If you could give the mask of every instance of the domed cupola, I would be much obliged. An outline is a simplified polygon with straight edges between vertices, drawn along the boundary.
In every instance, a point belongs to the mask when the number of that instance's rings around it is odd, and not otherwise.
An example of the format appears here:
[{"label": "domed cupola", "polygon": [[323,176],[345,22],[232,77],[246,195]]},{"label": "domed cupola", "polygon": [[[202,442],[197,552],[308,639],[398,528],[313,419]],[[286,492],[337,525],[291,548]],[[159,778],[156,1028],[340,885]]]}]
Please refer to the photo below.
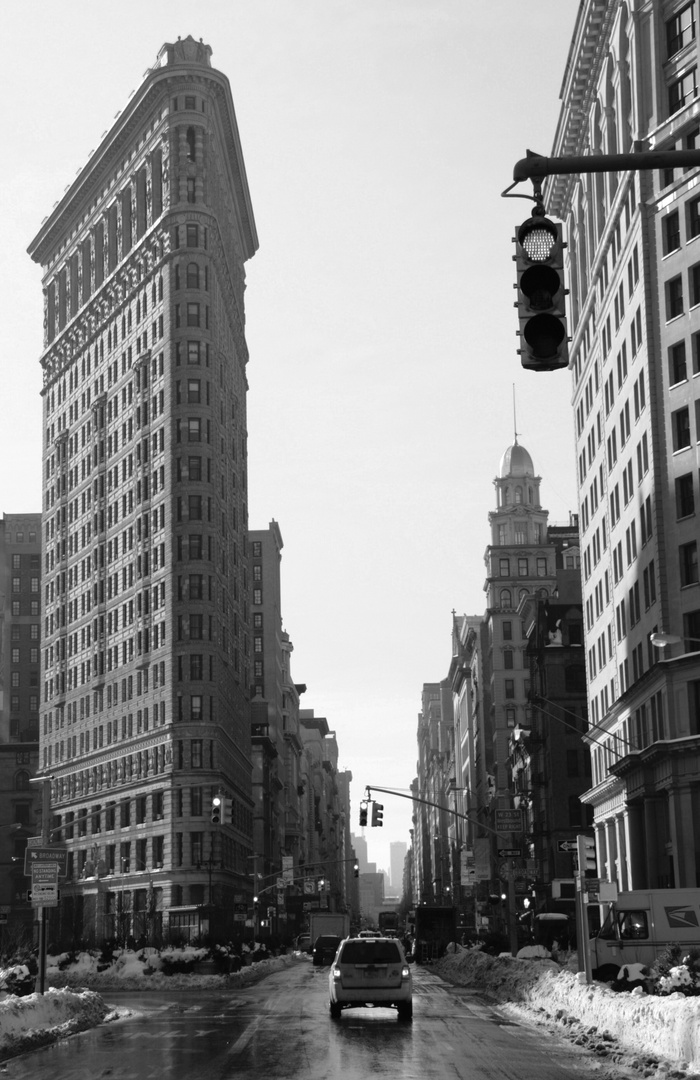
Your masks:
[{"label": "domed cupola", "polygon": [[500,479],[511,478],[534,478],[535,474],[532,459],[528,451],[517,443],[517,436],[514,443],[505,450],[500,463],[499,474]]}]

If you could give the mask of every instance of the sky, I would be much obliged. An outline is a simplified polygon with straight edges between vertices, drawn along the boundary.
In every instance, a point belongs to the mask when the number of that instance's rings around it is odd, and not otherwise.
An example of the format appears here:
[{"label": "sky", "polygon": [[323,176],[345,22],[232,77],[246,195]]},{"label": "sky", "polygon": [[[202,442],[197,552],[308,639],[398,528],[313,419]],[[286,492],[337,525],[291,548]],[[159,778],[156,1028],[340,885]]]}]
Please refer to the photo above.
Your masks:
[{"label": "sky", "polygon": [[[275,518],[283,536],[282,603],[284,626],[293,641],[292,677],[307,686],[301,705],[326,718],[339,746],[339,767],[352,771],[352,829],[358,834],[359,801],[367,784],[407,791],[416,773],[416,731],[423,683],[444,679],[450,664],[452,613],[478,615],[484,612],[485,551],[500,459],[517,432],[542,479],[541,497],[552,522],[564,522],[577,509],[570,373],[535,374],[522,370],[517,349],[512,236],[532,204],[500,197],[526,149],[550,154],[559,113],[559,94],[579,0],[198,0],[120,0],[119,6],[89,0],[2,5],[0,29],[6,42],[0,100],[5,159],[1,175],[4,244],[0,275],[0,514],[41,511],[41,271],[26,254],[26,247],[154,62],[162,43],[190,35],[212,46],[212,64],[230,79],[260,245],[247,270],[249,525],[259,530]],[[408,799],[386,795],[383,830],[367,828],[369,859],[388,870],[390,840],[410,841],[411,805]]]}]

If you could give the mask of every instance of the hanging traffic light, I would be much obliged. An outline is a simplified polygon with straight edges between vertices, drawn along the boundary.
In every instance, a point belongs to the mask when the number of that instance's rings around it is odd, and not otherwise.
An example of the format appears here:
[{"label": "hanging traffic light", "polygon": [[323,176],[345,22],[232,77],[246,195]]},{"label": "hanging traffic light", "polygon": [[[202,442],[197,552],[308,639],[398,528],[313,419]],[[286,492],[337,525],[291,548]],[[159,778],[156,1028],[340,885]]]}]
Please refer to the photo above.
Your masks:
[{"label": "hanging traffic light", "polygon": [[359,878],[359,864],[356,860],[353,866],[353,873],[355,878]]},{"label": "hanging traffic light", "polygon": [[577,837],[577,845],[578,867],[579,871],[584,874],[591,872],[591,876],[597,876],[597,861],[595,839],[590,836],[579,834]]},{"label": "hanging traffic light", "polygon": [[210,819],[212,824],[218,825],[221,823],[222,805],[222,798],[218,795],[213,795],[211,802],[211,810]]},{"label": "hanging traffic light", "polygon": [[368,819],[368,811],[366,802],[362,802],[360,805],[360,817],[359,821],[360,827],[366,827]]},{"label": "hanging traffic light", "polygon": [[521,363],[524,368],[535,371],[549,371],[568,367],[568,337],[566,319],[563,250],[564,246],[562,226],[551,221],[544,214],[544,208],[539,204],[533,209],[533,215],[517,229],[515,239],[518,300],[514,306],[518,307]]},{"label": "hanging traffic light", "polygon": [[371,823],[372,827],[383,827],[383,805],[373,801]]}]

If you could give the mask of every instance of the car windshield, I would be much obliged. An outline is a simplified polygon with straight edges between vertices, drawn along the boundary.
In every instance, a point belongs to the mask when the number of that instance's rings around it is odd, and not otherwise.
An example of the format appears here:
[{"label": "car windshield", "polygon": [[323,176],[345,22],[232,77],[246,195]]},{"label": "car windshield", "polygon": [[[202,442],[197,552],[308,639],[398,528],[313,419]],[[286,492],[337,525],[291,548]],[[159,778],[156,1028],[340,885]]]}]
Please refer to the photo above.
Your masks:
[{"label": "car windshield", "polygon": [[394,943],[389,941],[378,941],[374,939],[356,939],[346,943],[340,958],[341,963],[361,965],[374,964],[385,964],[401,962],[399,947]]}]

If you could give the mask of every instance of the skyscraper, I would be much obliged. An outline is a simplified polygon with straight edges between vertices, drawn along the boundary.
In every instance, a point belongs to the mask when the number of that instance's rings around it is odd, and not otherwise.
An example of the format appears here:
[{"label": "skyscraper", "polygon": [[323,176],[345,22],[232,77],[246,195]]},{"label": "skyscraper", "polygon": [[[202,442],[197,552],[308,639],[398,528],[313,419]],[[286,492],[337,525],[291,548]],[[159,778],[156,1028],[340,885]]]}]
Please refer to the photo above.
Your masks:
[{"label": "skyscraper", "polygon": [[[68,846],[68,879],[62,887],[61,930],[90,938],[198,933],[225,919],[230,935],[241,929],[250,895],[252,840],[247,542],[245,263],[257,250],[257,237],[228,78],[211,66],[211,47],[190,38],[162,46],[154,65],[28,248],[44,274],[43,495],[44,603],[40,767],[51,786],[51,832]],[[210,820],[211,797],[217,792],[231,799],[230,819],[215,827]]]},{"label": "skyscraper", "polygon": [[407,843],[402,841],[390,842],[389,848],[390,852],[390,873],[391,889],[394,894],[401,896],[403,885],[404,866],[407,850]]}]

